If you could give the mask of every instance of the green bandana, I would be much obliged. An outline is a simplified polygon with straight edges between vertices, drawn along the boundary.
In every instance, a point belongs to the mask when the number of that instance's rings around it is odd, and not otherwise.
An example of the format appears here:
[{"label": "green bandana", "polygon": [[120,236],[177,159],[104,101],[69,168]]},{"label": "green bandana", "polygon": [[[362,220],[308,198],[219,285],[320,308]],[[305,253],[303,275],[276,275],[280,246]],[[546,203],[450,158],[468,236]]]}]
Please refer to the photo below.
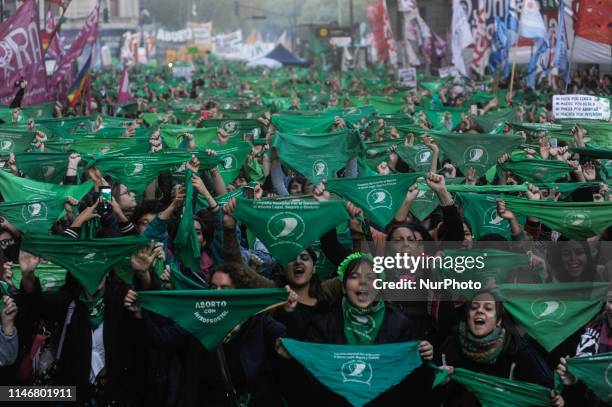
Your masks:
[{"label": "green bandana", "polygon": [[79,300],[85,304],[88,310],[89,314],[90,322],[92,330],[94,330],[103,322],[105,306],[104,295],[103,291],[95,293],[91,300],[83,290],[80,295]]},{"label": "green bandana", "polygon": [[192,205],[193,197],[193,187],[191,177],[192,172],[189,168],[185,173],[185,204],[183,207],[183,211],[173,244],[175,248],[177,258],[182,262],[184,266],[195,272],[200,272],[200,246],[195,229],[194,224]]},{"label": "green bandana", "polygon": [[0,203],[0,214],[6,218],[21,232],[34,233],[45,233],[49,231],[57,220],[64,216],[65,212],[64,204],[66,200],[58,199],[47,199],[45,200],[35,200]]},{"label": "green bandana", "polygon": [[[442,263],[442,268],[436,268],[436,277],[438,281],[444,281],[444,279],[453,279],[459,282],[470,282],[468,281],[480,282],[483,287],[497,285],[506,281],[507,276],[512,272],[529,268],[529,256],[525,254],[488,248],[484,249],[444,249],[444,256],[455,258],[464,257],[469,258],[470,256],[475,258],[484,254],[487,257],[483,260],[485,267],[481,270],[474,270],[467,272],[457,272],[450,263],[446,264]],[[479,290],[467,289],[449,290],[457,297],[461,294],[467,298],[469,298]]]},{"label": "green bandana", "polygon": [[612,202],[571,202],[537,201],[515,198],[504,198],[508,209],[518,214],[535,217],[551,229],[559,232],[571,239],[580,240],[602,233],[608,226],[612,225]]},{"label": "green bandana", "polygon": [[334,392],[347,399],[350,404],[357,407],[361,407],[400,382],[416,369],[423,364],[418,349],[418,341],[380,345],[359,346],[355,345],[332,345],[301,342],[283,337],[282,342],[289,354],[308,370],[319,382]]},{"label": "green bandana", "polygon": [[349,219],[343,201],[329,201],[325,202],[309,201],[292,201],[250,200],[238,197],[234,216],[257,236],[264,244],[275,259],[285,266],[292,261],[322,235],[334,227]]},{"label": "green bandana", "polygon": [[[462,385],[477,397],[483,407],[522,407],[526,406],[535,407],[545,407],[550,406],[550,390],[540,385],[483,374],[477,373],[461,368],[455,367],[451,378]],[[435,383],[441,383],[447,375],[446,371],[442,369],[437,370]]]},{"label": "green bandana", "polygon": [[344,167],[347,163],[358,151],[360,144],[358,133],[350,130],[337,131],[339,132],[320,134],[301,134],[275,133],[273,144],[282,160],[317,185],[323,179],[333,179],[337,171]]},{"label": "green bandana", "polygon": [[496,326],[492,332],[483,337],[475,337],[466,327],[466,323],[462,320],[459,325],[458,336],[462,352],[468,359],[480,364],[493,365],[497,360],[503,349],[506,337],[505,329],[498,326]]},{"label": "green bandana", "polygon": [[452,193],[461,192],[489,193],[501,193],[524,192],[528,191],[528,185],[524,184],[518,185],[477,185],[455,184],[451,184],[447,186],[447,190]]},{"label": "green bandana", "polygon": [[[108,175],[124,184],[129,190],[135,192],[137,196],[141,196],[146,187],[162,173],[172,172],[180,167],[185,163],[191,160],[191,153],[183,152],[174,152],[170,153],[142,154],[119,155],[106,157],[102,156],[88,165],[94,165],[98,168],[106,175]],[[206,161],[204,157],[200,157],[200,170],[209,169],[218,164],[219,160],[210,156]]]},{"label": "green bandana", "polygon": [[[510,240],[511,234],[509,223],[497,213],[497,205],[496,198],[503,198],[502,196],[478,194],[457,193],[457,196],[461,202],[461,206],[464,210],[464,215],[470,227],[475,239],[478,240],[485,235],[494,234],[502,236],[507,240]],[[517,216],[517,221],[522,225],[525,221],[525,216]],[[503,197],[506,200],[510,198]]]},{"label": "green bandana", "polygon": [[191,279],[178,270],[172,269],[170,280],[174,289],[177,290],[202,290],[207,288],[200,283]]},{"label": "green bandana", "polygon": [[113,138],[107,137],[102,138],[94,137],[81,137],[75,139],[68,147],[70,151],[75,151],[84,154],[115,154],[119,153],[132,154],[147,154],[150,149],[147,139],[132,137],[117,137]]},{"label": "green bandana", "polygon": [[[53,264],[44,263],[40,263],[34,271],[34,275],[39,279],[42,291],[44,292],[53,291],[58,291],[65,283],[67,271],[63,268]],[[22,278],[21,270],[18,264],[13,264],[11,267],[12,275],[11,280],[14,287],[20,287]]]},{"label": "green bandana", "polygon": [[16,162],[19,169],[29,178],[37,181],[55,184],[58,184],[62,182],[68,167],[68,153],[52,153],[46,152],[44,153],[19,153],[15,154]]},{"label": "green bandana", "polygon": [[252,148],[249,142],[238,141],[222,146],[216,146],[211,148],[217,152],[217,158],[222,162],[218,165],[218,169],[221,176],[226,184],[232,183],[238,176],[242,167],[243,167]]},{"label": "green bandana", "polygon": [[6,154],[11,152],[15,153],[24,152],[32,147],[32,142],[35,136],[35,132],[27,130],[13,131],[9,131],[9,129],[0,129],[0,154]]},{"label": "green bandana", "polygon": [[26,234],[21,243],[21,249],[30,252],[67,269],[83,286],[90,293],[94,293],[106,274],[113,266],[127,255],[130,255],[142,247],[146,247],[150,244],[147,239],[141,235],[126,237],[83,240],[53,236]]},{"label": "green bandana", "polygon": [[[599,399],[608,404],[612,402],[612,352],[608,353],[604,353],[591,356],[575,357],[567,359],[569,373],[570,373],[585,384]],[[562,385],[557,372],[555,372],[555,387],[560,390]]]},{"label": "green bandana", "polygon": [[427,174],[419,173],[402,173],[383,176],[376,176],[357,178],[342,178],[329,180],[326,185],[326,189],[339,195],[355,204],[364,211],[365,215],[369,219],[375,224],[383,228],[390,223],[397,211],[404,201],[406,192],[411,185],[420,177],[424,177]]},{"label": "green bandana", "polygon": [[199,339],[203,346],[209,350],[215,349],[229,332],[236,326],[256,314],[284,303],[287,298],[287,292],[283,289],[246,289],[167,291],[142,291],[138,293],[139,298],[138,302],[142,307],[171,319]]},{"label": "green bandana", "polygon": [[321,134],[329,132],[331,127],[334,123],[334,116],[332,115],[309,116],[299,115],[277,115],[271,117],[272,123],[280,133],[293,133],[291,134],[303,133],[311,135],[316,134]]},{"label": "green bandana", "polygon": [[381,328],[385,313],[385,304],[382,300],[366,308],[359,308],[354,306],[344,297],[342,303],[344,322],[344,332],[348,345],[372,345],[375,341]]},{"label": "green bandana", "polygon": [[[227,204],[232,198],[242,197],[243,193],[243,187],[239,187],[228,193],[218,196],[214,197],[214,199],[218,205],[223,206]],[[198,194],[196,198],[195,208],[195,212],[197,212],[203,208],[207,208],[210,206],[208,202],[202,195]],[[254,188],[256,184],[254,183],[249,183],[248,186]]]},{"label": "green bandana", "polygon": [[582,283],[528,284],[500,284],[500,292],[504,306],[529,334],[549,352],[592,319],[601,309],[607,291],[608,283],[580,282]]},{"label": "green bandana", "polygon": [[78,185],[70,185],[66,186],[40,182],[18,177],[0,170],[0,190],[5,202],[55,199],[64,202],[69,196],[79,201],[93,188],[93,182],[89,181]]},{"label": "green bandana", "polygon": [[398,146],[397,151],[398,156],[412,168],[416,171],[424,172],[428,172],[430,168],[432,160],[432,152],[427,146],[420,144],[409,146],[402,145]]},{"label": "green bandana", "polygon": [[187,142],[184,136],[186,132],[193,135],[194,141],[197,149],[206,149],[216,140],[217,134],[217,128],[200,128],[181,126],[164,125],[160,130],[160,134],[163,141],[166,146],[172,148],[187,148]]},{"label": "green bandana", "polygon": [[484,132],[489,133],[498,134],[502,132],[506,121],[512,120],[515,117],[517,109],[500,109],[493,112],[488,112],[487,114],[480,116],[472,116],[472,118],[477,125],[481,127]]},{"label": "green bandana", "polygon": [[[412,203],[410,207],[410,211],[415,217],[421,221],[425,220],[439,205],[439,200],[436,193],[430,189],[428,185],[424,182],[419,182],[417,195]],[[450,188],[456,184],[460,184],[464,181],[464,177],[458,177],[454,178],[450,178],[445,181],[450,192]],[[456,185],[460,187],[462,185]]]},{"label": "green bandana", "polygon": [[496,164],[498,159],[504,154],[521,145],[524,139],[517,135],[496,135],[461,133],[431,133],[431,135],[444,153],[452,160],[465,175],[469,168],[473,168],[477,177],[482,176],[488,169]]},{"label": "green bandana", "polygon": [[246,135],[253,135],[254,139],[260,137],[262,133],[262,124],[256,119],[207,119],[202,122],[203,126],[225,131],[229,135],[230,139],[235,138],[242,138]]},{"label": "green bandana", "polygon": [[510,171],[522,180],[527,182],[536,183],[547,183],[556,181],[573,171],[572,167],[564,161],[554,160],[528,159],[513,159],[512,161],[508,161],[498,166],[498,169]]}]

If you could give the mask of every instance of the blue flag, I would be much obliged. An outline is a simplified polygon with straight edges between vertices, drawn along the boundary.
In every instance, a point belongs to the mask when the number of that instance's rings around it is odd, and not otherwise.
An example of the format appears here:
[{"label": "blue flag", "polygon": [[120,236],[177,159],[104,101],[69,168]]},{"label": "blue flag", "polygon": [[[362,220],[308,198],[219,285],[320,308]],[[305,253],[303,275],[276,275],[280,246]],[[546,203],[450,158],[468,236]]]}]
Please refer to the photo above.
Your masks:
[{"label": "blue flag", "polygon": [[526,79],[528,88],[535,88],[536,84],[536,78],[538,73],[544,72],[548,72],[548,62],[549,58],[545,54],[549,49],[548,41],[544,39],[538,39],[536,42],[537,48],[530,61],[528,66]]},{"label": "blue flag", "polygon": [[564,18],[564,4],[561,0],[559,8],[557,36],[557,40],[554,51],[554,57],[553,66],[557,68],[559,77],[563,78],[564,82],[567,84],[570,79],[570,70],[568,54],[567,37]]}]

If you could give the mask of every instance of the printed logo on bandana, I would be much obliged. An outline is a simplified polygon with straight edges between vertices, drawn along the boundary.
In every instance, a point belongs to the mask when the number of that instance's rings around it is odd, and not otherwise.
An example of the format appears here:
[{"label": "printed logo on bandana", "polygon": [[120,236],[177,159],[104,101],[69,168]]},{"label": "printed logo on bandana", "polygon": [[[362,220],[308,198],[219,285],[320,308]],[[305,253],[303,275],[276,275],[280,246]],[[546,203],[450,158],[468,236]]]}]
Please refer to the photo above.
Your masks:
[{"label": "printed logo on bandana", "polygon": [[22,206],[22,216],[26,223],[27,224],[38,221],[42,221],[47,220],[48,210],[47,205],[43,202],[37,202],[29,204]]},{"label": "printed logo on bandana", "polygon": [[45,276],[40,278],[41,288],[46,289],[51,289],[62,286],[62,281],[61,281],[57,278],[54,276],[48,275],[50,276]]},{"label": "printed logo on bandana", "polygon": [[236,157],[232,155],[229,155],[224,157],[221,165],[221,169],[222,171],[226,171],[235,170],[237,165],[237,161]]},{"label": "printed logo on bandana", "polygon": [[286,239],[296,240],[300,239],[304,233],[305,229],[305,224],[302,218],[298,215],[292,212],[283,212],[276,214],[269,219],[267,223],[267,233],[275,240],[288,240]]},{"label": "printed logo on bandana", "polygon": [[392,209],[392,198],[389,192],[383,189],[374,189],[367,194],[366,199],[367,202],[371,209],[384,208]]},{"label": "printed logo on bandana", "polygon": [[565,216],[564,221],[565,225],[569,226],[584,227],[589,227],[591,224],[591,219],[587,213],[569,213]]},{"label": "printed logo on bandana", "polygon": [[1,140],[0,141],[0,151],[10,151],[12,150],[14,145],[13,141],[5,139]]},{"label": "printed logo on bandana", "polygon": [[87,253],[78,258],[78,262],[89,265],[99,264],[103,265],[107,263],[108,260],[104,252],[92,252],[91,253]]},{"label": "printed logo on bandana", "polygon": [[43,177],[46,179],[52,177],[55,172],[55,167],[50,165],[46,166],[42,166],[41,168],[43,173]]},{"label": "printed logo on bandana", "polygon": [[430,196],[429,192],[434,192],[427,190],[419,190],[415,199],[415,200],[426,201],[430,202],[433,198]]},{"label": "printed logo on bandana", "polygon": [[101,148],[100,147],[99,153],[103,154],[107,153],[111,151],[111,147],[109,146],[105,146]]},{"label": "printed logo on bandana", "polygon": [[506,230],[507,226],[504,219],[498,214],[496,205],[486,211],[484,215],[483,222],[487,226]]},{"label": "printed logo on bandana", "polygon": [[234,121],[226,121],[222,123],[221,128],[230,136],[232,136],[237,134],[239,130],[239,126],[238,122]]},{"label": "printed logo on bandana", "polygon": [[484,166],[488,161],[488,153],[486,148],[480,145],[474,145],[467,148],[464,154],[464,159],[467,164]]},{"label": "printed logo on bandana", "polygon": [[316,160],[313,164],[312,169],[313,172],[313,176],[317,178],[328,178],[329,174],[328,173],[328,167],[326,162],[322,160]]},{"label": "printed logo on bandana", "polygon": [[539,320],[534,324],[537,325],[544,323],[550,323],[561,326],[563,324],[559,321],[565,314],[567,310],[565,303],[559,300],[541,299],[536,299],[531,305],[531,313]]},{"label": "printed logo on bandana", "polygon": [[218,323],[224,319],[229,313],[227,301],[204,300],[206,301],[199,301],[195,302],[194,307],[194,317],[199,321],[204,324],[214,324]]},{"label": "printed logo on bandana", "polygon": [[431,151],[429,150],[425,150],[418,152],[416,155],[416,160],[418,164],[430,163],[431,159]]},{"label": "printed logo on bandana", "polygon": [[361,114],[361,109],[357,108],[350,108],[345,111],[345,114],[350,115],[357,115]]},{"label": "printed logo on bandana", "polygon": [[[604,374],[604,378],[606,383],[609,387],[612,387],[612,363],[610,363],[606,369]],[[609,400],[612,396],[612,394],[608,396],[608,398]]]},{"label": "printed logo on bandana", "polygon": [[124,171],[125,175],[131,176],[138,175],[143,172],[144,168],[144,164],[142,163],[127,163],[124,167]]},{"label": "printed logo on bandana", "polygon": [[342,375],[343,379],[343,383],[347,382],[351,382],[362,383],[370,385],[372,379],[373,373],[372,369],[371,364],[366,362],[362,360],[353,360],[346,362],[342,365],[341,370]]}]

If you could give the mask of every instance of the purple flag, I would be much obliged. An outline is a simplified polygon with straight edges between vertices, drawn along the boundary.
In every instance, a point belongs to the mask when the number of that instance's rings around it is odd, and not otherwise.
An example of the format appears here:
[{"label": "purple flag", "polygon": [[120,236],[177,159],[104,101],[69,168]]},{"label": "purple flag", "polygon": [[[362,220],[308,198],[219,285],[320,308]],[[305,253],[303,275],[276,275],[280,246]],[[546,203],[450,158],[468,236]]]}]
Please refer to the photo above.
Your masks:
[{"label": "purple flag", "polygon": [[66,81],[66,77],[70,74],[72,62],[79,58],[86,46],[93,46],[96,42],[98,32],[99,14],[99,1],[87,18],[83,27],[77,35],[69,48],[58,63],[57,68],[52,77],[52,82],[55,84]]},{"label": "purple flag", "polygon": [[38,23],[39,16],[35,0],[26,0],[22,6],[8,19],[0,27],[0,104],[9,105],[17,92],[15,84],[22,77],[28,82],[23,100],[22,105],[43,103],[49,101],[49,96],[47,92],[46,71],[45,64],[42,53]]},{"label": "purple flag", "polygon": [[131,97],[130,91],[130,87],[128,69],[127,62],[124,62],[124,65],[121,77],[118,95],[117,100],[117,104],[120,105],[124,104],[130,101]]}]

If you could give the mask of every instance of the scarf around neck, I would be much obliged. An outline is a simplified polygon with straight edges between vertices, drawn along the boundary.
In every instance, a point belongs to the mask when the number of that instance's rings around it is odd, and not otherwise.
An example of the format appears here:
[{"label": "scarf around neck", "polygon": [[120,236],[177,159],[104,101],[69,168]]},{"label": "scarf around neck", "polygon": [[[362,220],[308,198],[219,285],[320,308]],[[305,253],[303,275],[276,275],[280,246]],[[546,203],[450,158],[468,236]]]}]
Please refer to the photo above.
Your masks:
[{"label": "scarf around neck", "polygon": [[506,337],[506,332],[504,328],[498,326],[490,333],[483,337],[475,337],[467,328],[465,322],[460,322],[458,336],[461,349],[463,354],[471,360],[477,363],[491,365],[496,362],[503,349]]},{"label": "scarf around neck", "polygon": [[345,297],[342,301],[343,314],[344,318],[344,332],[348,345],[369,345],[373,344],[380,330],[385,313],[385,305],[384,301],[379,301],[375,304],[363,309],[353,306]]}]

